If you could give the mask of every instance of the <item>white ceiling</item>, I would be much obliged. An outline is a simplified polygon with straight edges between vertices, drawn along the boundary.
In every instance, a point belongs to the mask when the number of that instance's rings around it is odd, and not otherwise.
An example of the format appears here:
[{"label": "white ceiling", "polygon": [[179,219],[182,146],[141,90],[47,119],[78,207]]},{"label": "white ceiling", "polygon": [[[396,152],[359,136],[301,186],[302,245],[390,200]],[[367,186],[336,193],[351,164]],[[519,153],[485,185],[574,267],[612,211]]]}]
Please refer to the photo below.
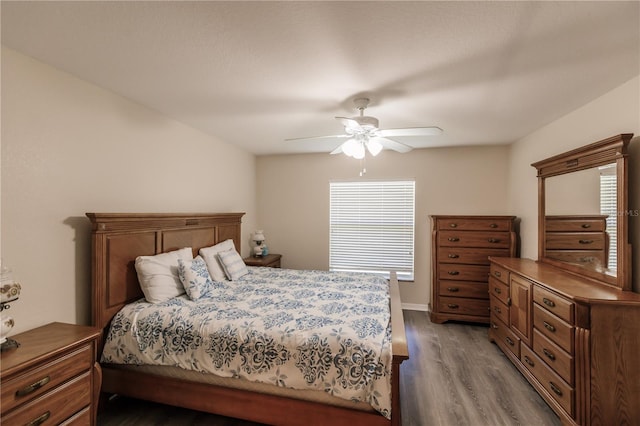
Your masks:
[{"label": "white ceiling", "polygon": [[167,2],[14,2],[2,0],[2,44],[156,110],[225,141],[259,154],[330,151],[336,144],[312,142],[284,142],[286,138],[340,134],[343,129],[333,116],[357,115],[351,100],[364,94],[373,99],[367,113],[380,119],[380,128],[440,126],[445,134],[410,141],[414,147],[511,143],[640,74],[640,2],[382,2]]}]

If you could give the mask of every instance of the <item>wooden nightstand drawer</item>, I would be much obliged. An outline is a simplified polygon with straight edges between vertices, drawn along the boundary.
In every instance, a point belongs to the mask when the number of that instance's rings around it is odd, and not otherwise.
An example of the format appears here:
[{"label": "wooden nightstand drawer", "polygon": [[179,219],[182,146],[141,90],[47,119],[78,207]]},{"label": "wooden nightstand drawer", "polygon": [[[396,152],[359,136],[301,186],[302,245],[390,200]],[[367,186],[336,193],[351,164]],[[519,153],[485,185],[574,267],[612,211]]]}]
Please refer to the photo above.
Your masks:
[{"label": "wooden nightstand drawer", "polygon": [[29,371],[24,374],[3,382],[1,391],[2,409],[5,412],[20,404],[46,392],[63,382],[91,368],[93,363],[93,351],[91,346],[87,345],[78,350],[49,362],[38,368]]},{"label": "wooden nightstand drawer", "polygon": [[97,400],[101,382],[100,368],[96,362],[96,354],[98,341],[102,331],[93,327],[59,323],[53,323],[13,336],[20,343],[19,347],[0,353],[0,381],[2,385],[0,391],[0,424],[13,425],[35,424],[52,425],[90,425],[95,423]]},{"label": "wooden nightstand drawer", "polygon": [[86,373],[67,382],[47,393],[27,403],[12,411],[1,419],[3,424],[9,425],[42,424],[59,424],[84,408],[89,406],[91,402],[91,385],[90,372]]},{"label": "wooden nightstand drawer", "polygon": [[269,254],[261,257],[248,257],[243,259],[245,264],[248,266],[268,267],[277,268],[281,268],[281,259],[282,255],[278,254]]}]

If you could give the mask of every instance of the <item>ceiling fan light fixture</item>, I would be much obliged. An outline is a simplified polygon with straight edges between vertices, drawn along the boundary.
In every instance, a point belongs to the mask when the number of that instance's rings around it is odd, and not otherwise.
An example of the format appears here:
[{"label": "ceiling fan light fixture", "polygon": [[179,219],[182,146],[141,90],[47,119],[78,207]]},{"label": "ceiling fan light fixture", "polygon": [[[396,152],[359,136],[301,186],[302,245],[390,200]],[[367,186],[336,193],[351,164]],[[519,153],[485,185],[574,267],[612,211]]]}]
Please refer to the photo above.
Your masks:
[{"label": "ceiling fan light fixture", "polygon": [[358,159],[363,159],[365,156],[365,148],[363,143],[361,142],[359,142],[353,154],[353,158]]},{"label": "ceiling fan light fixture", "polygon": [[383,148],[382,144],[379,142],[375,140],[369,140],[366,144],[367,149],[370,153],[372,156],[376,156],[380,153]]},{"label": "ceiling fan light fixture", "polygon": [[342,144],[342,150],[346,155],[350,157],[354,157],[356,152],[361,144],[355,139],[351,138],[346,141]]}]

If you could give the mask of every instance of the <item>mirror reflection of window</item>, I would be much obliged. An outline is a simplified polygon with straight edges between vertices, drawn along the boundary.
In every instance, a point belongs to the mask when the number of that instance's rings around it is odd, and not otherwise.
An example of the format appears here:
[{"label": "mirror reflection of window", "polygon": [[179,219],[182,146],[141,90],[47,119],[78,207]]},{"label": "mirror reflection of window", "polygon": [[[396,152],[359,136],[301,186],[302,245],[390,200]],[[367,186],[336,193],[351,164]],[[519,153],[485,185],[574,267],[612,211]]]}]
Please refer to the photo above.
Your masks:
[{"label": "mirror reflection of window", "polygon": [[617,228],[617,197],[616,199],[617,189],[616,164],[612,164],[599,167],[600,181],[600,214],[608,216],[606,220],[609,239],[608,268],[614,272],[617,268],[617,240],[615,231]]}]

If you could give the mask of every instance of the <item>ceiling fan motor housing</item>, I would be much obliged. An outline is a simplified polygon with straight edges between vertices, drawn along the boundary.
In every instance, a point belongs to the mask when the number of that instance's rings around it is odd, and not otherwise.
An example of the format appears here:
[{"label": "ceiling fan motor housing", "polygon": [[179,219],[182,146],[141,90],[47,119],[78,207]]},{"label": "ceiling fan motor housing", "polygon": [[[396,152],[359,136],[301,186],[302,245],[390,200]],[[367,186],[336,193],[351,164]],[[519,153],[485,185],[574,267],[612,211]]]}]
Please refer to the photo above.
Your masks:
[{"label": "ceiling fan motor housing", "polygon": [[373,128],[378,129],[379,123],[378,119],[374,117],[368,116],[360,116],[356,117],[351,118],[360,124],[361,127],[366,128]]}]

